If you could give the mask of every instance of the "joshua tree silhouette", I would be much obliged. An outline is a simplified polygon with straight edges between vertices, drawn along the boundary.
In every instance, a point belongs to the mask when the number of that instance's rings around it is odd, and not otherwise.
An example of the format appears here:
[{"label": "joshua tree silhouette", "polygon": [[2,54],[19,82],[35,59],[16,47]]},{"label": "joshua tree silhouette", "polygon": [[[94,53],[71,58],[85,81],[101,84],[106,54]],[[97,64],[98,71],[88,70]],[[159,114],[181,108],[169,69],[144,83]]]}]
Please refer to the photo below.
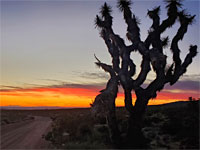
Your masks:
[{"label": "joshua tree silhouette", "polygon": [[[167,19],[160,21],[159,11],[161,7],[157,7],[152,10],[148,10],[147,15],[151,18],[153,22],[146,39],[143,42],[140,37],[140,31],[138,18],[135,15],[131,10],[131,1],[127,0],[118,0],[118,7],[121,11],[123,13],[124,19],[127,25],[127,38],[131,41],[132,45],[126,45],[123,39],[119,35],[115,34],[112,28],[112,24],[111,7],[106,4],[106,3],[101,7],[100,16],[97,15],[95,21],[96,26],[100,31],[100,35],[103,39],[108,49],[108,51],[112,58],[112,65],[109,65],[102,62],[95,56],[97,60],[96,65],[102,68],[102,69],[110,74],[110,78],[105,89],[96,97],[94,102],[92,105],[93,114],[103,114],[106,116],[112,142],[117,145],[125,145],[125,147],[131,148],[135,147],[140,149],[143,145],[142,134],[141,129],[143,117],[149,100],[157,97],[157,92],[161,91],[166,83],[172,85],[178,81],[180,77],[186,72],[187,68],[192,62],[193,57],[195,57],[197,53],[197,45],[191,45],[188,53],[183,62],[180,58],[180,51],[178,43],[184,36],[187,31],[189,25],[193,22],[195,16],[188,15],[185,10],[180,10],[182,5],[180,0],[166,0],[167,15]],[[127,141],[122,144],[120,134],[117,123],[115,113],[115,100],[117,96],[119,83],[121,85],[124,91],[125,99],[125,108],[129,113],[129,117],[127,135],[124,141]],[[172,27],[177,19],[181,26],[178,29],[170,44],[169,39],[169,37],[161,38],[161,34],[168,28]],[[131,78],[135,75],[136,67],[130,56],[131,52],[138,52],[142,56],[141,69],[138,75],[135,79]],[[157,77],[145,88],[140,87],[144,82],[152,67]],[[166,60],[167,56],[163,54],[163,50],[169,43],[171,51],[173,55],[173,63],[168,66]],[[134,91],[136,95],[136,99],[134,107],[132,103],[132,91]]]}]

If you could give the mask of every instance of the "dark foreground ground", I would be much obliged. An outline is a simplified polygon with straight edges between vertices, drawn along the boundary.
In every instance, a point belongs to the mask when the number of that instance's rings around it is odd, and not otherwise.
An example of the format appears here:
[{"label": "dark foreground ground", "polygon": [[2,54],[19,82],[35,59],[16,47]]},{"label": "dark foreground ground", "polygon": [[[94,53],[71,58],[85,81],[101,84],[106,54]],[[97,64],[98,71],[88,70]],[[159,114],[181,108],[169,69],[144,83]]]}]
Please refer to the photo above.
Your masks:
[{"label": "dark foreground ground", "polygon": [[[1,110],[1,148],[22,148],[26,149],[30,148],[34,149],[38,148],[47,149],[51,148],[62,149],[104,149],[113,148],[113,147],[109,139],[107,126],[105,118],[98,119],[98,120],[91,117],[90,109],[65,109],[61,110]],[[199,149],[199,101],[192,101],[190,102],[179,102],[156,106],[148,106],[148,108],[144,122],[143,133],[146,139],[147,149]],[[120,130],[123,136],[126,130],[128,114],[124,108],[117,108],[118,121]]]}]

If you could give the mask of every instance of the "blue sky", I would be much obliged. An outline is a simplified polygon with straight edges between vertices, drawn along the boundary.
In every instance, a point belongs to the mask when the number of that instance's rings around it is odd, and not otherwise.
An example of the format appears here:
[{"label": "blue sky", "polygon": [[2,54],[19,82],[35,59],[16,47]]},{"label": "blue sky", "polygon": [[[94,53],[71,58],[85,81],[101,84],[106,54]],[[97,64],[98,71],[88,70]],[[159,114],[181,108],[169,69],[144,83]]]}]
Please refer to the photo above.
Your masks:
[{"label": "blue sky", "polygon": [[[98,78],[95,76],[91,78],[91,73],[103,76],[104,72],[95,67],[94,62],[94,53],[103,61],[110,64],[111,60],[106,47],[103,41],[99,36],[98,30],[94,27],[94,19],[104,1],[1,1],[1,85],[17,86],[28,87],[32,86],[49,85],[56,80],[75,83],[100,83],[106,81],[106,77]],[[182,51],[181,56],[183,59],[187,52],[190,44],[199,45],[199,9],[200,1],[185,1],[183,8],[187,9],[192,15],[196,13],[196,22],[188,28],[188,31],[183,40],[179,45]],[[151,25],[152,21],[146,16],[147,10],[159,5],[161,5],[161,20],[166,19],[166,12],[164,3],[161,1],[147,1],[133,1],[132,9],[136,16],[140,18],[141,35],[142,39],[146,39],[147,31]],[[114,23],[113,27],[115,32],[125,39],[126,29],[126,24],[124,23],[122,14],[116,7],[116,1],[106,1],[112,6],[113,10]],[[199,55],[195,58],[193,63],[188,69],[187,75],[195,76],[195,80],[199,80]],[[132,57],[137,66],[137,71],[139,73],[141,56],[137,53],[133,53]],[[173,29],[167,30],[163,35],[169,35],[171,40],[179,25],[175,24]],[[169,49],[166,49],[164,53],[168,55],[169,65],[171,62],[171,53]],[[149,79],[153,78],[154,74],[150,73]]]}]

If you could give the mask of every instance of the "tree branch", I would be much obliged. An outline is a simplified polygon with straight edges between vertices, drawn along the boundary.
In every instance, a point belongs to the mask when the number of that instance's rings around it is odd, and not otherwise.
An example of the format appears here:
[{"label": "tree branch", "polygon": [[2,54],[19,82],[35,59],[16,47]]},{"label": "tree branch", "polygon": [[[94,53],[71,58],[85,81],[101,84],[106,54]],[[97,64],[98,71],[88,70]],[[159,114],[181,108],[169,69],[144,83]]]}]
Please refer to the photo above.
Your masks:
[{"label": "tree branch", "polygon": [[180,77],[182,75],[186,72],[187,68],[192,62],[193,58],[197,55],[197,47],[196,45],[194,46],[191,45],[189,51],[189,52],[186,57],[184,61],[179,70],[175,73],[174,74],[172,77],[173,78],[169,78],[172,80],[169,80],[170,84],[171,85],[172,85],[177,82],[177,81]]},{"label": "tree branch", "polygon": [[180,2],[180,0],[167,0],[168,5],[165,7],[168,9],[167,16],[168,14],[168,18],[162,22],[159,28],[159,32],[162,33],[168,28],[172,27],[172,26],[175,22],[177,18],[178,14],[178,7],[179,9],[182,5]]},{"label": "tree branch", "polygon": [[141,41],[140,38],[140,28],[138,27],[139,21],[139,19],[135,17],[134,13],[133,15],[130,9],[131,2],[128,0],[120,0],[118,3],[118,7],[122,12],[123,10],[124,18],[125,19],[127,26],[128,24],[127,31],[127,38],[131,41],[136,45]]},{"label": "tree branch", "polygon": [[116,76],[115,72],[112,67],[111,65],[107,65],[107,64],[101,62],[96,56],[96,55],[93,56],[96,58],[97,62],[95,62],[96,65],[104,70],[104,71],[109,73],[111,77]]},{"label": "tree branch", "polygon": [[[152,42],[154,48],[158,48],[162,53],[162,45],[160,39],[160,34],[164,32],[166,29],[171,27],[175,22],[177,18],[178,14],[178,8],[181,7],[181,2],[180,4],[179,0],[167,0],[168,5],[165,7],[168,9],[167,16],[168,14],[168,18],[161,23],[162,24],[158,26],[159,20],[158,15],[159,11],[159,7],[156,8],[151,11],[148,12],[149,17],[153,19],[153,24],[152,26],[154,30],[152,32],[150,29],[149,34],[145,41],[145,45],[148,49],[150,45]],[[159,43],[154,42],[157,38],[159,41]],[[156,39],[154,38],[157,37]]]},{"label": "tree branch", "polygon": [[133,89],[135,89],[139,87],[146,79],[147,75],[151,69],[150,65],[150,61],[148,57],[147,56],[143,56],[142,62],[141,65],[141,70],[138,76],[134,82],[133,80],[133,86],[132,84]]},{"label": "tree branch", "polygon": [[120,63],[119,56],[119,50],[112,42],[109,37],[109,35],[106,31],[105,29],[102,29],[101,33],[101,37],[105,40],[104,41],[108,48],[108,50],[112,58],[113,69],[118,73],[120,71],[119,64]]},{"label": "tree branch", "polygon": [[158,29],[159,29],[160,21],[159,13],[160,9],[160,5],[159,7],[157,7],[150,11],[150,9],[147,14],[148,14],[148,15],[153,21],[153,23],[149,32],[149,35],[145,41],[145,45],[148,49],[150,45],[151,43],[152,45],[153,46],[151,47],[156,48],[162,53],[163,49],[162,51],[162,42],[160,37],[160,33]]},{"label": "tree branch", "polygon": [[178,75],[179,77],[179,73],[181,66],[181,62],[182,64],[180,57],[180,50],[178,46],[178,42],[183,39],[183,38],[187,31],[188,25],[191,24],[195,16],[186,15],[184,11],[183,11],[179,13],[179,17],[180,27],[178,30],[177,34],[174,37],[171,44],[171,48],[173,55],[173,60],[175,64],[174,74],[174,78],[170,83],[171,85],[175,83],[177,80],[177,76],[179,79]]},{"label": "tree branch", "polygon": [[161,90],[164,86],[165,82],[165,73],[166,59],[167,57],[154,48],[151,50],[150,51],[150,55],[151,63],[155,72],[156,72],[156,79],[150,83],[148,87],[146,88],[147,94],[149,97],[150,98],[155,98],[156,96],[156,92]]}]

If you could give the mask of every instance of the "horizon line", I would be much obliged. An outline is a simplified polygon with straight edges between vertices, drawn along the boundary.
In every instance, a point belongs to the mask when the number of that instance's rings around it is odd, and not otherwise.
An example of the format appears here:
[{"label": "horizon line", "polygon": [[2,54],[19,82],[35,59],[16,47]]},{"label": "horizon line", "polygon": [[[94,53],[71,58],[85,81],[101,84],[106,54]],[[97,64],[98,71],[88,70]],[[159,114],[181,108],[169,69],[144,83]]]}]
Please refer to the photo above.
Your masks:
[{"label": "horizon line", "polygon": [[[0,106],[0,110],[9,110],[7,109],[12,110],[16,110],[27,109],[36,110],[41,109],[39,110],[56,109],[77,109],[84,108],[82,109],[87,108],[92,108],[90,107],[83,107],[85,106],[81,107],[80,106],[78,107],[69,107],[65,106],[67,107],[61,106]],[[168,104],[180,102],[190,102],[187,100],[179,100],[181,101],[176,101],[167,103],[157,104],[148,104],[148,106],[155,106]],[[126,107],[124,106],[116,106],[116,108],[119,107]],[[197,99],[196,101],[198,101]]]}]

